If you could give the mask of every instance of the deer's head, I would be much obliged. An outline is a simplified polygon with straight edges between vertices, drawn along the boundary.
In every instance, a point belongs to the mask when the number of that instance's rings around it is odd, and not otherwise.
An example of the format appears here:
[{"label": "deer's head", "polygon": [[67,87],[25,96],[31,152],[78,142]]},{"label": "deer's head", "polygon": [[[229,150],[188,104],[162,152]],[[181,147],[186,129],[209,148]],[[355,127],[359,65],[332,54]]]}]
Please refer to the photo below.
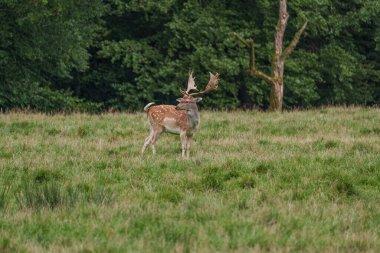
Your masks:
[{"label": "deer's head", "polygon": [[179,103],[176,107],[177,110],[186,110],[188,111],[192,109],[196,109],[197,105],[195,104],[199,102],[203,99],[201,98],[194,98],[190,96],[186,96],[186,95],[182,98],[178,98],[177,100]]},{"label": "deer's head", "polygon": [[193,77],[193,73],[192,70],[189,74],[188,85],[186,86],[188,86],[186,91],[181,91],[181,92],[184,96],[181,98],[176,99],[179,103],[176,108],[176,109],[181,110],[188,110],[196,108],[196,103],[200,102],[203,99],[195,96],[199,96],[206,93],[214,91],[218,88],[219,79],[219,75],[217,72],[214,76],[211,72],[210,75],[210,79],[207,85],[204,90],[194,93],[190,93],[191,90],[198,90],[195,84],[195,77]]}]

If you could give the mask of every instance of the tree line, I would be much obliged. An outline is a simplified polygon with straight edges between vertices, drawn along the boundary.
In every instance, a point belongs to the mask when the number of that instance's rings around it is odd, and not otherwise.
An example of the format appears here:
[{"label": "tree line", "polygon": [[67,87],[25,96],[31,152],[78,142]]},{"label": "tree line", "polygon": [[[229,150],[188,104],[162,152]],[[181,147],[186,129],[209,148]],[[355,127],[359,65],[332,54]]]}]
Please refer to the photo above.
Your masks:
[{"label": "tree line", "polygon": [[[202,108],[219,109],[254,108],[268,109],[270,102],[270,88],[265,81],[249,74],[250,55],[234,33],[243,38],[254,38],[255,65],[263,74],[270,75],[275,32],[279,16],[279,2],[271,0],[238,0],[234,1],[216,0],[164,0],[160,1],[140,0],[123,1],[119,0],[36,0],[32,1],[0,0],[0,109],[5,110],[16,108],[27,108],[40,111],[78,110],[82,111],[123,110],[141,110],[146,103],[150,102],[175,104],[175,98],[180,97],[179,89],[185,87],[189,70],[193,70],[198,85],[203,86],[207,83],[209,71],[221,73],[220,89],[202,102]],[[304,23],[308,22],[296,48],[286,60],[284,68],[284,108],[306,108],[324,105],[375,105],[380,103],[380,2],[376,0],[352,0],[342,1],[320,0],[289,0],[287,10],[289,17],[284,35],[284,47],[289,46],[293,37]]]}]

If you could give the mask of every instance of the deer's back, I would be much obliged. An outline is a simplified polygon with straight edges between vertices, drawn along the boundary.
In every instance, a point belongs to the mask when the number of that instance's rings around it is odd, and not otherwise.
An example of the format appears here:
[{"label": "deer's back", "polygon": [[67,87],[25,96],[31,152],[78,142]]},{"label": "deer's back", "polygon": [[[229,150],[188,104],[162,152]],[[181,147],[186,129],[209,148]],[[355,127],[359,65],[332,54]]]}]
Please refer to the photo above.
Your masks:
[{"label": "deer's back", "polygon": [[169,132],[175,133],[179,133],[179,129],[185,129],[187,124],[187,115],[186,111],[181,110],[177,110],[174,105],[157,105],[149,107],[147,112],[148,118],[153,128],[162,127]]}]

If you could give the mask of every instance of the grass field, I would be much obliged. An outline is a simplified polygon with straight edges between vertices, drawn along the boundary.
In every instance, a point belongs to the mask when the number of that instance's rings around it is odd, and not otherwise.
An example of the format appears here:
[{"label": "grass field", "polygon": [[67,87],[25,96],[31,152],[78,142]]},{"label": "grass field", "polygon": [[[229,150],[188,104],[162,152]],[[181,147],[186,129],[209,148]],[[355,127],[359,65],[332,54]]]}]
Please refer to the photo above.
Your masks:
[{"label": "grass field", "polygon": [[16,113],[0,115],[0,252],[276,252],[380,252],[380,109],[352,108],[326,108],[307,111],[285,112],[281,114],[254,111],[246,112],[201,112],[201,128],[195,136],[190,160],[180,160],[180,137],[172,135],[162,135],[158,141],[157,156],[152,156],[150,147],[142,157],[139,151],[149,131],[144,114],[54,115]]}]

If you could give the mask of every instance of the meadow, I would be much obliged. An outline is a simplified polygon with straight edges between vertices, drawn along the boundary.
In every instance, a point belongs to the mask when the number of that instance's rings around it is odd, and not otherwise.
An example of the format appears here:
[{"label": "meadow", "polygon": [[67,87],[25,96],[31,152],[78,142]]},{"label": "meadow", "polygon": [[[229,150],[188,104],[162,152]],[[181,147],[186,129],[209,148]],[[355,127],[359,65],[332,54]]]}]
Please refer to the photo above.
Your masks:
[{"label": "meadow", "polygon": [[110,113],[98,115],[78,114],[61,114],[51,115],[18,112],[0,115],[0,252],[380,252],[380,109],[372,108],[349,107],[345,108],[326,108],[278,113],[266,113],[258,111],[218,112],[201,111],[201,129],[195,134],[190,160],[181,160],[179,136],[163,134],[157,142],[157,155],[153,156],[150,147],[142,157],[140,150],[149,132],[145,113]]}]

